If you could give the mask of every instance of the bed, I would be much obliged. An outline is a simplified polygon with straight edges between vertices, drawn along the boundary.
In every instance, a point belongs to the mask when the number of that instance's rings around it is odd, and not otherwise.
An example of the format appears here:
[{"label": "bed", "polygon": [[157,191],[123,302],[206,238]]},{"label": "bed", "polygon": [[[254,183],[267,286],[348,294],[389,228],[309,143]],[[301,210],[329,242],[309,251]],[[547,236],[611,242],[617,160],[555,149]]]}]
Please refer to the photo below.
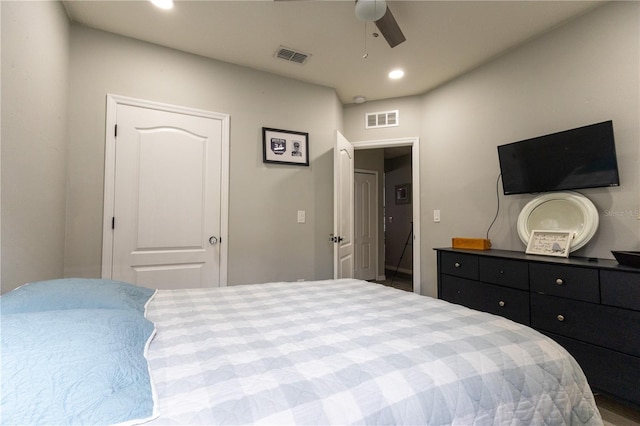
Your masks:
[{"label": "bed", "polygon": [[287,283],[271,283],[210,289],[152,290],[112,281],[71,279],[25,285],[1,297],[2,323],[2,424],[140,424],[158,425],[289,424],[481,425],[496,424],[603,424],[591,391],[579,365],[562,347],[536,331],[503,318],[435,299],[353,279]]}]

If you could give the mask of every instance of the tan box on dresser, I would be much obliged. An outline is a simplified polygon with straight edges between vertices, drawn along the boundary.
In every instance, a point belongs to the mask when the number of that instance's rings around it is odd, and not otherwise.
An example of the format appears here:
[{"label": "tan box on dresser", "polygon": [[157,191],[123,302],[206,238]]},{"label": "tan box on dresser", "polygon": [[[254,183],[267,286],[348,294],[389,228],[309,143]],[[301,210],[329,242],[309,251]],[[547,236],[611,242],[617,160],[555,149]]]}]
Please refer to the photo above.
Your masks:
[{"label": "tan box on dresser", "polygon": [[483,250],[487,250],[491,248],[491,243],[489,239],[473,238],[468,238],[456,237],[452,239],[452,248],[462,249]]}]

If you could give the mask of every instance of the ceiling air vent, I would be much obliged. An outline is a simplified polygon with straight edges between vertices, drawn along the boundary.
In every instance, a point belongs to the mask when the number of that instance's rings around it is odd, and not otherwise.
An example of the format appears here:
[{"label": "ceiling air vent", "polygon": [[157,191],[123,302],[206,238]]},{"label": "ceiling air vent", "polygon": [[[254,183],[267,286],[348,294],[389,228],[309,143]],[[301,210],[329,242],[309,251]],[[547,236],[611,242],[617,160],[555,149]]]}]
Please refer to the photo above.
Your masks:
[{"label": "ceiling air vent", "polygon": [[275,57],[283,60],[300,64],[304,64],[311,56],[311,54],[304,53],[296,50],[281,46],[276,50]]},{"label": "ceiling air vent", "polygon": [[398,109],[393,111],[389,111],[370,113],[365,113],[365,128],[368,129],[390,127],[399,126],[399,113]]}]

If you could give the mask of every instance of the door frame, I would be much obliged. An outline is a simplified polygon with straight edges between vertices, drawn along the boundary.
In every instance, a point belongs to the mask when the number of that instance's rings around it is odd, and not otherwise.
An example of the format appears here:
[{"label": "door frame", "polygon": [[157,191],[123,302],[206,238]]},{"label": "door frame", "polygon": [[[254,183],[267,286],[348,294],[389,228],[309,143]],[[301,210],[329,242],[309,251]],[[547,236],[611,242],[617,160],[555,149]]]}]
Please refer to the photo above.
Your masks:
[{"label": "door frame", "polygon": [[421,295],[421,260],[420,256],[421,248],[420,238],[421,234],[420,229],[421,207],[420,196],[420,176],[419,137],[408,137],[404,138],[400,138],[351,142],[355,150],[387,148],[402,146],[410,146],[412,149],[412,196],[413,234],[413,292]]},{"label": "door frame", "polygon": [[[374,195],[372,202],[373,206],[374,218],[373,222],[376,228],[376,238],[374,242],[374,253],[373,255],[375,275],[374,279],[378,280],[380,276],[378,272],[379,264],[379,243],[380,239],[379,224],[379,205],[380,201],[378,196],[379,186],[379,172],[374,170],[360,169],[354,169],[354,177],[356,173],[373,175],[375,180]],[[354,202],[354,245],[355,243],[355,231],[358,221]],[[354,246],[354,253],[356,251]],[[355,196],[355,189],[354,194]],[[355,274],[355,267],[354,272]]]},{"label": "door frame", "polygon": [[220,287],[227,286],[228,262],[229,179],[229,124],[230,118],[228,114],[219,113],[187,107],[134,98],[111,94],[107,94],[106,105],[104,191],[103,224],[102,235],[103,236],[101,275],[103,279],[110,279],[113,260],[113,242],[112,217],[114,217],[116,141],[115,127],[117,118],[117,105],[125,105],[220,120],[222,126],[220,208]]}]

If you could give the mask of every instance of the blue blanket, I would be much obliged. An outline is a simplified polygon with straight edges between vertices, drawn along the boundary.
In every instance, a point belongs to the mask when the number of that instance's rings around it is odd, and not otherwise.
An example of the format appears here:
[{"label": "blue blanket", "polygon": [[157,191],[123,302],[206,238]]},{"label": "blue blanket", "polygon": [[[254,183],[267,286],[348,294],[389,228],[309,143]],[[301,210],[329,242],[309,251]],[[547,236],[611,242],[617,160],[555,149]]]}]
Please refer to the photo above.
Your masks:
[{"label": "blue blanket", "polygon": [[144,317],[144,305],[155,291],[147,289],[137,290],[130,285],[121,283],[110,283],[100,280],[62,280],[24,286],[3,296],[0,301],[1,313],[1,349],[0,382],[1,405],[0,421],[4,425],[52,425],[85,424],[100,425],[137,422],[153,418],[155,405],[145,352],[155,331],[154,324]]}]

